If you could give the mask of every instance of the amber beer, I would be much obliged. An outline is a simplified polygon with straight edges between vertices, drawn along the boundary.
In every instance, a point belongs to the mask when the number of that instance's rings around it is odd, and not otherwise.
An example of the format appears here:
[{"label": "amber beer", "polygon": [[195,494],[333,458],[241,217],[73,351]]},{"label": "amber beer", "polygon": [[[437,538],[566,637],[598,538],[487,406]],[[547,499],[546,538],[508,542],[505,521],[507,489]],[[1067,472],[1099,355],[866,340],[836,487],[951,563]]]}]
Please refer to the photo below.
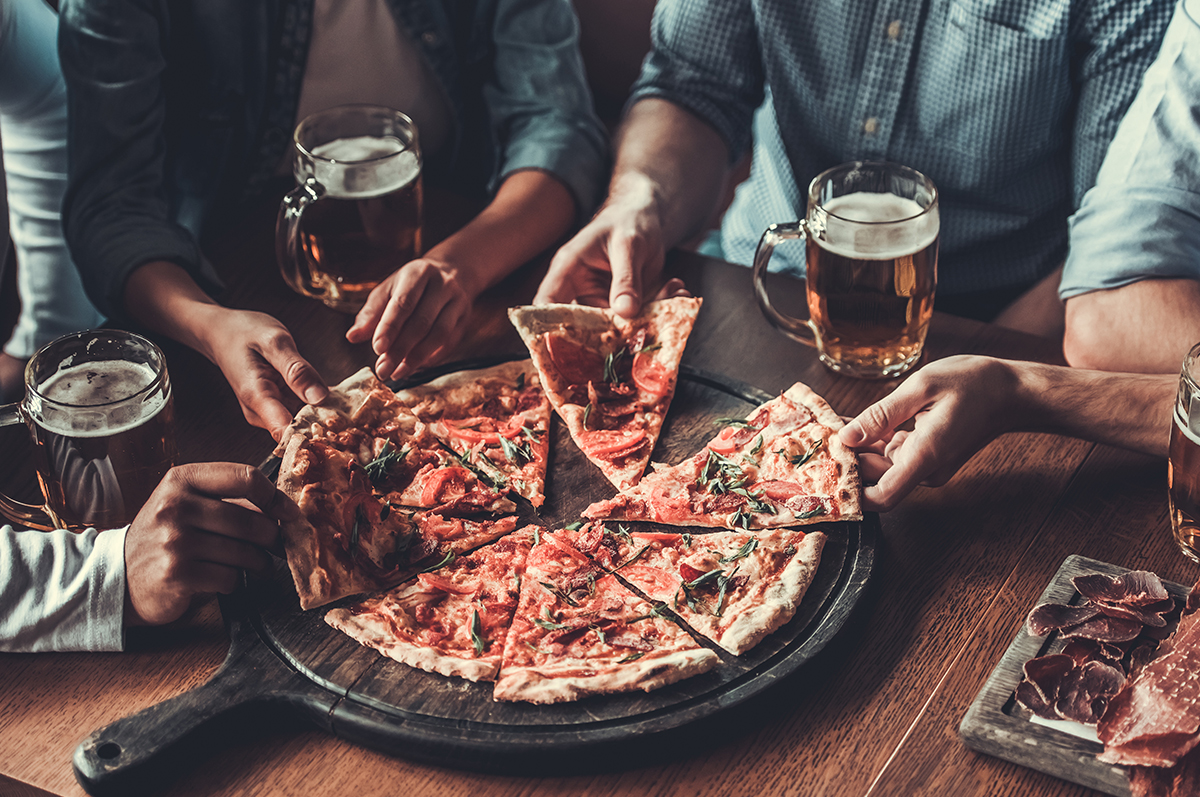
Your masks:
[{"label": "amber beer", "polygon": [[858,192],[830,200],[823,206],[826,214],[824,234],[807,236],[807,299],[811,323],[824,357],[834,362],[836,369],[864,375],[886,375],[895,369],[904,369],[920,356],[933,310],[938,244],[937,218],[911,224],[888,223],[920,217],[923,209],[913,201],[890,194]]},{"label": "amber beer", "polygon": [[1192,560],[1200,562],[1200,390],[1197,386],[1196,376],[1200,347],[1199,343],[1188,354],[1183,364],[1170,437],[1168,466],[1169,508],[1173,535],[1182,552]]},{"label": "amber beer", "polygon": [[[758,305],[771,325],[796,340],[816,347],[821,362],[834,371],[862,378],[886,378],[904,373],[919,360],[932,314],[936,286],[940,219],[936,186],[923,174],[902,165],[883,162],[852,162],[828,169],[813,179],[809,186],[805,218],[771,225],[763,233],[753,259],[753,278]],[[794,317],[772,304],[765,280],[775,246],[797,239],[805,240],[807,317]]]},{"label": "amber beer", "polygon": [[395,109],[371,105],[344,105],[311,114],[298,124],[294,136],[294,174],[297,186],[282,201],[277,222],[276,254],[284,279],[296,291],[344,312],[357,312],[377,284],[422,253],[423,204],[422,165],[416,127],[410,118]]},{"label": "amber beer", "polygon": [[34,442],[34,465],[49,511],[63,528],[117,528],[130,523],[176,459],[173,431],[173,398],[158,391],[142,400],[132,400],[156,379],[154,371],[144,364],[115,360],[88,363],[63,369],[37,389],[47,407],[54,404],[64,409],[44,411],[29,423]]},{"label": "amber beer", "polygon": [[[359,137],[339,140],[315,148],[317,180],[325,187],[324,195],[307,208],[300,223],[300,243],[311,285],[330,303],[351,308],[361,307],[372,289],[397,268],[421,255],[422,203],[421,167],[415,153],[405,150],[403,143],[394,137]],[[386,160],[386,165],[363,166]]]}]

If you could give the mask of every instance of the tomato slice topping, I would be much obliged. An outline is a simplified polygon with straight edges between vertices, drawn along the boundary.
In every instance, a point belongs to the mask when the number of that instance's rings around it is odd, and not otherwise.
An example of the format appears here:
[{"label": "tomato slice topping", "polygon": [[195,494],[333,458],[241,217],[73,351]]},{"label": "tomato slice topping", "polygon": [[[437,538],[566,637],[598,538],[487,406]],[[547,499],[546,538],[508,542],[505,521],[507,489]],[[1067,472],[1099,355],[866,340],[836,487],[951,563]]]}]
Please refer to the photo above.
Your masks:
[{"label": "tomato slice topping", "polygon": [[475,592],[475,586],[459,586],[449,579],[434,573],[423,573],[418,575],[418,579],[422,585],[426,587],[443,591],[448,593],[463,594],[471,594]]},{"label": "tomato slice topping", "polygon": [[543,337],[550,359],[564,380],[573,385],[584,385],[590,380],[600,380],[603,370],[602,360],[597,352],[590,350],[562,335],[551,332],[546,333]]},{"label": "tomato slice topping", "polygon": [[726,427],[711,441],[708,444],[708,448],[720,454],[727,455],[737,450],[741,444],[735,440],[735,430],[731,427]]},{"label": "tomato slice topping", "polygon": [[438,469],[427,477],[422,490],[422,504],[428,506],[434,506],[452,499],[465,496],[468,492],[467,485],[470,480],[471,475],[465,468],[452,466]]},{"label": "tomato slice topping", "polygon": [[633,358],[631,377],[636,386],[650,397],[650,404],[658,401],[667,391],[670,384],[670,375],[667,368],[643,351],[639,351]]},{"label": "tomato slice topping", "polygon": [[645,441],[646,435],[644,430],[626,432],[615,430],[584,431],[580,436],[581,446],[587,454],[594,456],[616,456],[633,451]]},{"label": "tomato slice topping", "polygon": [[682,580],[686,582],[693,581],[703,575],[707,571],[702,571],[682,561],[679,566],[679,574]]},{"label": "tomato slice topping", "polygon": [[805,488],[800,485],[793,482],[776,480],[762,482],[756,485],[755,488],[761,488],[765,496],[775,501],[783,502],[794,496],[805,492]]},{"label": "tomato slice topping", "polygon": [[636,585],[643,587],[648,594],[666,595],[671,594],[678,588],[679,580],[671,575],[668,571],[648,565],[633,563],[620,569],[620,574]]}]

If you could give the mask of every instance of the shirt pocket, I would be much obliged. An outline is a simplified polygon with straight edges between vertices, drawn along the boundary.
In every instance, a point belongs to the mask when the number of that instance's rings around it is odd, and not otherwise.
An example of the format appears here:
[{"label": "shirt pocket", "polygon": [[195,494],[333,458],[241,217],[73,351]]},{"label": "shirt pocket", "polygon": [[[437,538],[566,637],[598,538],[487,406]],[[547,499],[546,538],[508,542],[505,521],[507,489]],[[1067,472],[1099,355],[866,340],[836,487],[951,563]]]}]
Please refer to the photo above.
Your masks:
[{"label": "shirt pocket", "polygon": [[942,24],[930,24],[913,73],[915,128],[924,142],[943,152],[961,174],[962,186],[993,187],[1017,170],[1034,168],[1052,152],[1061,151],[1065,159],[1070,138],[1072,93],[1066,8],[1057,19],[1052,12],[1059,4],[1053,1],[1021,3],[993,0],[956,0],[946,5]]}]

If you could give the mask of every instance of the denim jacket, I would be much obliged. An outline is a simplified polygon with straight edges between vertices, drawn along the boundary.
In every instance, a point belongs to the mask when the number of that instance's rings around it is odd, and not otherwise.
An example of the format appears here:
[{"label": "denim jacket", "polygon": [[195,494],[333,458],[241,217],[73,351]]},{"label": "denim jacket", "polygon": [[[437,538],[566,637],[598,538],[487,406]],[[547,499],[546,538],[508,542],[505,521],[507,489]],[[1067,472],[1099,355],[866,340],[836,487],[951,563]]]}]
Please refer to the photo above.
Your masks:
[{"label": "denim jacket", "polygon": [[[209,291],[219,284],[200,253],[198,239],[223,229],[236,218],[243,201],[261,189],[290,144],[311,26],[312,0],[62,0],[59,48],[69,96],[69,185],[63,209],[66,236],[91,298],[109,316],[121,316],[125,281],[135,268],[158,259],[179,263]],[[569,0],[389,0],[393,14],[422,52],[446,93],[454,120],[451,141],[426,163],[426,182],[469,196],[486,196],[510,172],[533,168],[553,174],[572,191],[581,219],[594,209],[602,183],[608,142],[594,113],[577,45],[578,25]]]}]

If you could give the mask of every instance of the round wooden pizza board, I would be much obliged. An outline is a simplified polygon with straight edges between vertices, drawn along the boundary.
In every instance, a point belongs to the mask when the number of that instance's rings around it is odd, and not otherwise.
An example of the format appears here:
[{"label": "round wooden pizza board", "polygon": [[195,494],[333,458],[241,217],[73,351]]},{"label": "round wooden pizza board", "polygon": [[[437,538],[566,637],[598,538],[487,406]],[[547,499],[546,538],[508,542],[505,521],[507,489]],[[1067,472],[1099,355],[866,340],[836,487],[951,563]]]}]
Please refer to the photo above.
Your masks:
[{"label": "round wooden pizza board", "polygon": [[[623,750],[646,749],[649,736],[657,740],[740,705],[800,668],[822,650],[847,621],[865,591],[874,560],[879,518],[871,513],[864,521],[818,524],[829,537],[815,579],[793,620],[739,658],[714,647],[722,662],[713,670],[652,692],[595,697],[574,703],[542,706],[493,702],[491,685],[426,673],[388,659],[324,624],[325,608],[303,612],[299,607],[287,566],[281,562],[273,580],[254,583],[220,603],[231,635],[231,649],[221,669],[207,684],[94,732],[75,752],[75,769],[80,782],[93,794],[123,794],[165,768],[180,742],[251,712],[283,707],[302,716],[330,733],[392,754],[458,768],[502,772],[550,772],[585,766],[601,752],[610,769]],[[714,418],[741,417],[773,396],[754,387],[685,367],[652,461],[674,464],[694,454],[715,433]],[[573,521],[593,501],[613,496],[615,490],[576,447],[557,418],[553,419],[546,503],[536,515],[527,505],[528,519],[556,529]],[[482,364],[459,364],[424,375],[425,379]],[[654,530],[653,524],[633,524],[631,530]],[[278,460],[264,464],[273,477]]]}]

